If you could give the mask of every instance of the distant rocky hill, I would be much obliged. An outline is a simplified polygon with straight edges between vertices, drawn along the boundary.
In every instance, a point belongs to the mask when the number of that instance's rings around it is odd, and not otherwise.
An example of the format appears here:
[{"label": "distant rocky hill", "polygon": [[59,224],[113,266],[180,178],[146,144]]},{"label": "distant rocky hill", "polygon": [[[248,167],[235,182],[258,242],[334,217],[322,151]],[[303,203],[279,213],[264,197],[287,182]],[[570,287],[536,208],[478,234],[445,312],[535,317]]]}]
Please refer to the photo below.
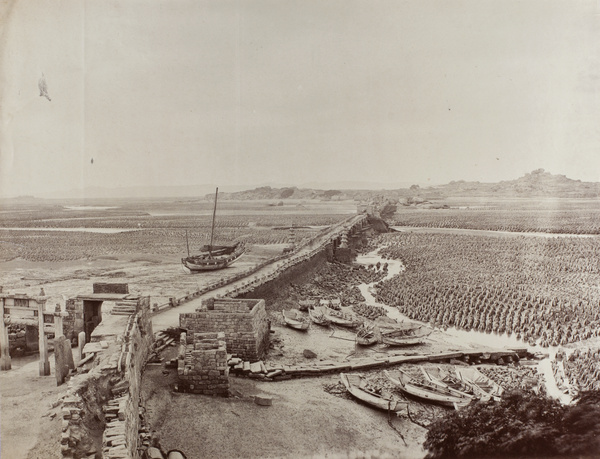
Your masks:
[{"label": "distant rocky hill", "polygon": [[556,197],[600,197],[600,183],[568,179],[565,175],[554,175],[541,169],[537,169],[517,179],[509,181],[502,181],[498,183],[487,183],[459,181],[439,186],[434,188],[445,196],[510,196],[533,197],[537,196]]},{"label": "distant rocky hill", "polygon": [[[393,190],[324,190],[292,187],[280,188],[274,188],[266,186],[244,191],[219,194],[219,199],[232,200],[284,200],[288,199],[347,200],[368,201],[372,200],[393,199],[400,201],[413,201],[438,200],[449,197],[549,197],[574,197],[585,198],[600,197],[600,183],[594,182],[585,182],[570,179],[563,175],[553,175],[540,168],[515,180],[492,183],[454,181],[449,184],[422,188],[415,184],[409,188],[401,188]],[[206,198],[211,199],[213,194],[207,194]]]}]

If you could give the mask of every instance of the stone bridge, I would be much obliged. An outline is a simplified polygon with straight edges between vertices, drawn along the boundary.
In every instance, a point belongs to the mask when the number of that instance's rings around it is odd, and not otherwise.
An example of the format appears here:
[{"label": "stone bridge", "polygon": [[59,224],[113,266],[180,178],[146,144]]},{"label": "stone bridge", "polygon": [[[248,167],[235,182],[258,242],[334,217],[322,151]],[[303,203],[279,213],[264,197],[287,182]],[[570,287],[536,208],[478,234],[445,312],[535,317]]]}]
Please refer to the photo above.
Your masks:
[{"label": "stone bridge", "polygon": [[170,304],[161,306],[159,310],[154,312],[153,323],[156,330],[179,326],[179,313],[192,312],[202,305],[202,300],[212,297],[236,296],[249,292],[262,285],[275,279],[288,269],[301,263],[305,262],[328,248],[332,246],[334,256],[339,259],[347,256],[346,250],[349,254],[348,240],[360,237],[371,228],[366,214],[360,214],[351,216],[323,230],[311,240],[297,246],[290,252],[278,256],[246,270],[229,278],[224,277],[198,290],[180,298],[173,298]]}]

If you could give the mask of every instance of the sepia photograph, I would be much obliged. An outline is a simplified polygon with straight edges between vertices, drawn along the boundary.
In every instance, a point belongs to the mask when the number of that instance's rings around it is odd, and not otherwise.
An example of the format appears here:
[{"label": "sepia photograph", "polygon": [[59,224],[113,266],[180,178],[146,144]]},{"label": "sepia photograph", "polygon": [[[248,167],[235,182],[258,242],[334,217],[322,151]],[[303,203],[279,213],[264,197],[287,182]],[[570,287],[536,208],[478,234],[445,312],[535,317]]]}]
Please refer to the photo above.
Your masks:
[{"label": "sepia photograph", "polygon": [[0,449],[1,459],[304,459],[597,458],[600,453],[600,0],[0,0]]}]

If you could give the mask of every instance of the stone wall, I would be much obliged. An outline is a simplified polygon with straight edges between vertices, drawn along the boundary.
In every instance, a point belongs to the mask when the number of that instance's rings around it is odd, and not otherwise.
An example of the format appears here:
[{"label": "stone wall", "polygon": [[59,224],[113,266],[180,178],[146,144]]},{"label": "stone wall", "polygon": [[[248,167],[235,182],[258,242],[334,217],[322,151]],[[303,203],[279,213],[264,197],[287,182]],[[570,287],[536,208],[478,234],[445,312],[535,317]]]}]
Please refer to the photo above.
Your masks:
[{"label": "stone wall", "polygon": [[128,283],[93,283],[93,293],[96,294],[129,294]]},{"label": "stone wall", "polygon": [[65,337],[75,343],[76,343],[78,332],[83,330],[83,300],[71,298],[66,301],[65,307],[68,317],[63,318],[63,333]]},{"label": "stone wall", "polygon": [[180,327],[190,333],[215,332],[224,332],[226,344],[229,353],[237,357],[252,361],[259,361],[267,351],[269,343],[269,327],[264,300],[254,299],[216,299],[212,298],[203,302],[202,306],[193,313],[180,313]]},{"label": "stone wall", "polygon": [[144,297],[139,299],[139,310],[136,314],[119,320],[126,321],[123,333],[109,343],[107,348],[97,351],[94,358],[94,366],[89,373],[76,376],[69,381],[69,389],[63,403],[63,430],[61,442],[61,451],[65,458],[99,457],[115,459],[122,458],[142,458],[139,432],[141,424],[139,411],[141,375],[153,341],[152,325],[149,313],[150,297]]},{"label": "stone wall", "polygon": [[229,368],[227,362],[227,352],[224,332],[216,333],[182,333],[180,340],[180,349],[178,357],[178,374],[179,382],[178,387],[179,391],[208,395],[228,395],[229,383]]},{"label": "stone wall", "polygon": [[263,283],[247,293],[243,293],[237,296],[237,298],[263,298],[265,301],[265,306],[269,308],[280,299],[282,293],[287,294],[290,283],[301,284],[309,280],[316,272],[321,267],[332,257],[332,244],[328,244],[325,248],[301,263],[294,265],[284,270],[276,277]]}]

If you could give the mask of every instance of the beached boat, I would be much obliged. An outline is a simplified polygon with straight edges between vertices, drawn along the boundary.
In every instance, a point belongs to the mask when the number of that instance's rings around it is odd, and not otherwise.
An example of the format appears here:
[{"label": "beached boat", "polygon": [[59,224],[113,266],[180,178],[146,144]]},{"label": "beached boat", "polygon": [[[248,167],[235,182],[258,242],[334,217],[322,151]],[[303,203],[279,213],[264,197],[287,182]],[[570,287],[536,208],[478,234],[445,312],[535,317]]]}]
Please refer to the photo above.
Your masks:
[{"label": "beached boat", "polygon": [[360,376],[341,373],[340,375],[340,379],[345,386],[347,390],[353,397],[374,407],[382,410],[395,412],[398,414],[406,414],[408,403],[394,398],[389,394],[384,393],[380,394],[368,389],[364,379]]},{"label": "beached boat", "polygon": [[323,326],[329,326],[331,322],[325,313],[324,308],[320,307],[314,308],[308,308],[308,313],[311,320],[316,324]]},{"label": "beached boat", "polygon": [[187,231],[186,234],[186,240],[188,256],[181,259],[184,268],[192,272],[212,271],[225,268],[229,266],[241,257],[245,251],[245,245],[240,242],[230,245],[213,245],[216,211],[217,207],[218,187],[215,196],[215,201],[212,220],[211,229],[210,243],[201,247],[199,255],[190,255],[189,246],[187,239]]},{"label": "beached boat", "polygon": [[503,387],[498,384],[490,378],[483,374],[474,367],[457,367],[455,371],[458,377],[468,382],[493,398],[494,400],[499,401],[504,391]]},{"label": "beached boat", "polygon": [[356,340],[358,344],[364,346],[368,346],[376,343],[378,340],[373,326],[363,324],[357,329]]},{"label": "beached boat", "polygon": [[309,328],[310,322],[308,318],[304,317],[300,311],[293,309],[289,310],[283,310],[282,313],[284,320],[285,324],[291,327],[296,329],[305,331]]},{"label": "beached boat", "polygon": [[427,337],[432,333],[431,329],[422,325],[414,324],[401,324],[402,326],[391,328],[380,327],[381,342],[390,346],[406,346],[420,344],[424,343]]},{"label": "beached boat", "polygon": [[356,318],[354,315],[334,310],[330,308],[325,308],[325,316],[329,319],[331,323],[337,325],[351,328],[356,327],[362,323],[362,320]]},{"label": "beached boat", "polygon": [[426,379],[436,384],[456,390],[469,395],[475,399],[483,401],[488,401],[491,397],[489,394],[477,387],[468,380],[459,376],[454,368],[447,370],[439,367],[420,367]]},{"label": "beached boat", "polygon": [[392,376],[387,370],[384,370],[385,376],[403,392],[421,400],[431,402],[445,406],[452,407],[456,409],[466,406],[474,399],[468,395],[461,392],[426,381],[420,381],[412,377],[401,371],[396,377]]}]

